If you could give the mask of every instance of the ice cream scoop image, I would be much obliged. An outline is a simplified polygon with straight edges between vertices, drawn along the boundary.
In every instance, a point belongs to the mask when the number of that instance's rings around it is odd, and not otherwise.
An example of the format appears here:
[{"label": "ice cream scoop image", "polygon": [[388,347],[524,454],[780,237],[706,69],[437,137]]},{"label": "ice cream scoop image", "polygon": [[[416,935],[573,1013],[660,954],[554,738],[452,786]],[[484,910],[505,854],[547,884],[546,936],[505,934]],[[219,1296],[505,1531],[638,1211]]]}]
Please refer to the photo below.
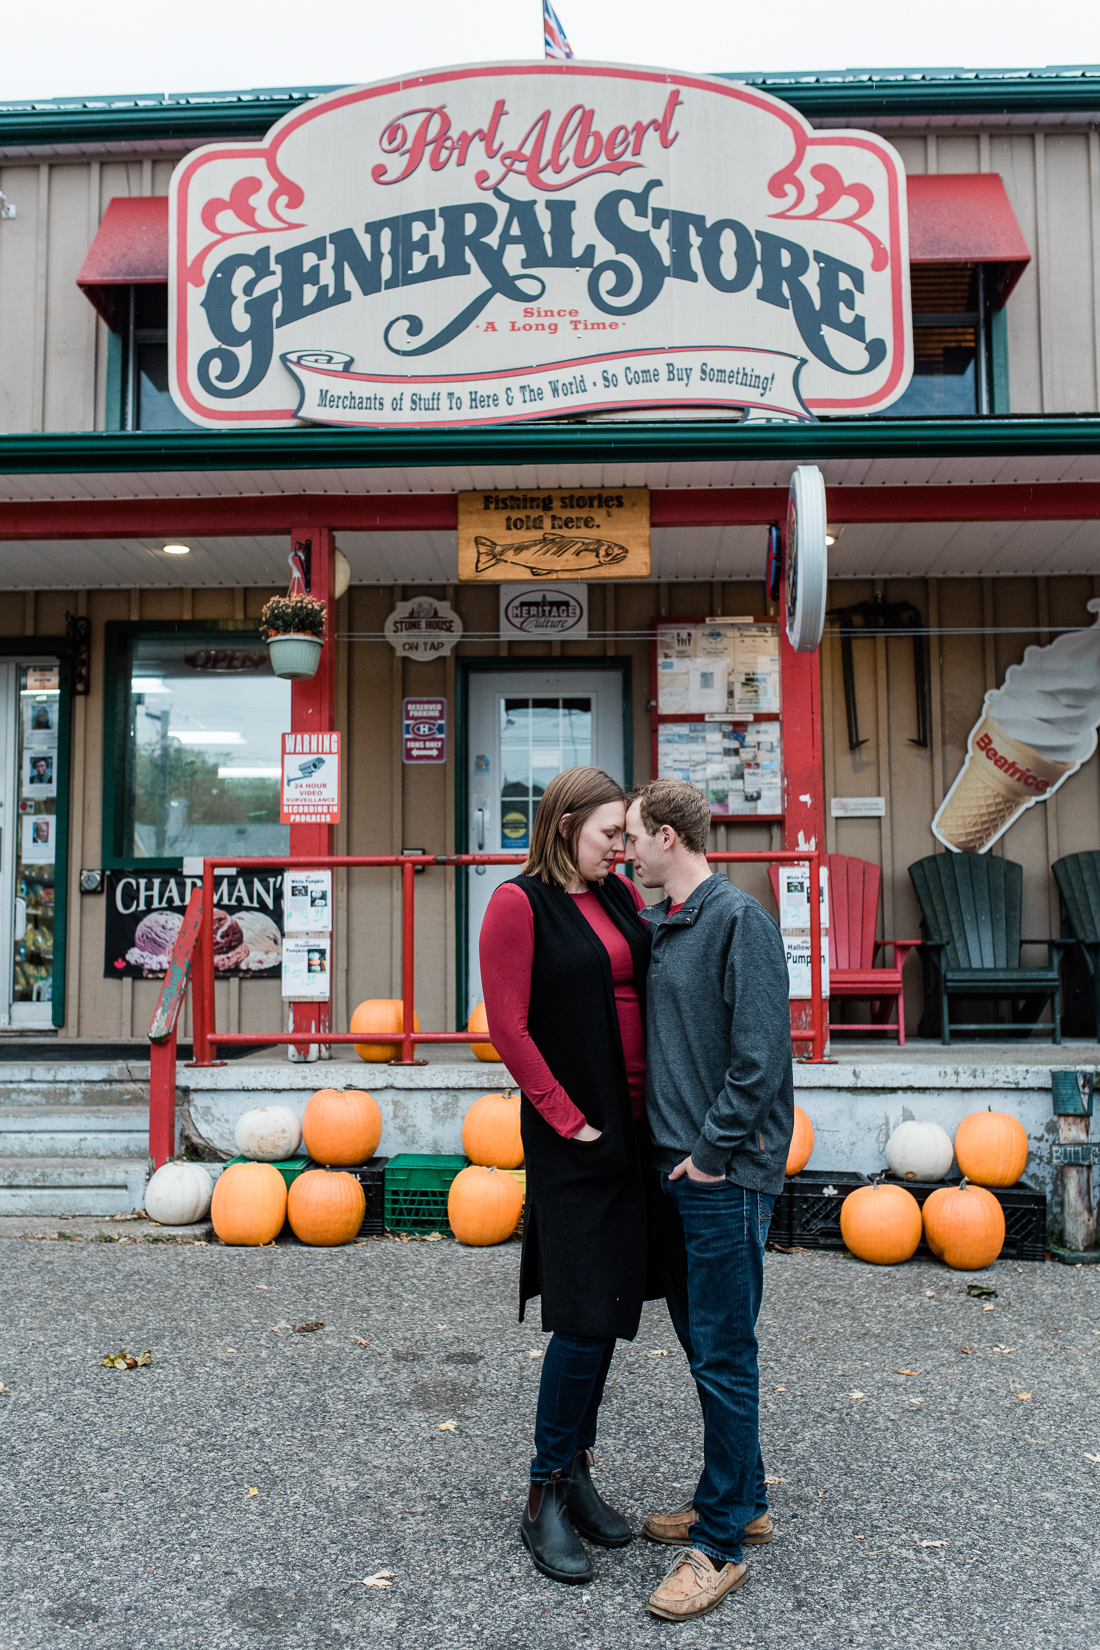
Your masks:
[{"label": "ice cream scoop image", "polygon": [[223,973],[242,967],[248,955],[248,947],[244,940],[238,920],[225,911],[215,908],[212,913],[214,930],[214,966],[216,972]]},{"label": "ice cream scoop image", "polygon": [[276,924],[272,918],[260,912],[247,911],[240,914],[237,919],[243,941],[248,946],[248,954],[243,966],[251,973],[279,967],[281,963],[282,947],[282,937]]},{"label": "ice cream scoop image", "polygon": [[134,945],[126,952],[126,961],[133,966],[142,968],[145,974],[161,974],[167,971],[173,947],[183,922],[182,915],[169,911],[156,911],[148,914],[137,924],[134,935]]},{"label": "ice cream scoop image", "polygon": [[[948,847],[958,852],[985,852],[1008,828],[1020,812],[1046,798],[1095,751],[1100,713],[1100,621],[1098,617],[1089,628],[1064,634],[1047,646],[1028,646],[1021,664],[1009,667],[1002,687],[986,693],[982,715],[969,736],[966,761],[932,822],[933,834]],[[1088,611],[1100,615],[1100,597],[1088,602]]]}]

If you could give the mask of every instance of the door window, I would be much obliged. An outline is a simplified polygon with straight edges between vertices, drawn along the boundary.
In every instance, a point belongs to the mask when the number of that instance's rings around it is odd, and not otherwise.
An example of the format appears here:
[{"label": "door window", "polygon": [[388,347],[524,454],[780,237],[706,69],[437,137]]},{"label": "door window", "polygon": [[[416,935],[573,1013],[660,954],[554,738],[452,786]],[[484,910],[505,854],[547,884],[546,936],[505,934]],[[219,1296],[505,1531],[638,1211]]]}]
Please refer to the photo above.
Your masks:
[{"label": "door window", "polygon": [[551,779],[565,769],[592,763],[592,700],[588,697],[546,697],[502,697],[500,705],[501,834],[499,851],[520,851],[529,848],[531,829],[540,798]]},{"label": "door window", "polygon": [[19,700],[16,735],[17,754],[17,828],[14,836],[15,906],[12,1000],[14,1004],[45,1004],[51,1002],[54,940],[59,695],[57,666],[18,666]]}]

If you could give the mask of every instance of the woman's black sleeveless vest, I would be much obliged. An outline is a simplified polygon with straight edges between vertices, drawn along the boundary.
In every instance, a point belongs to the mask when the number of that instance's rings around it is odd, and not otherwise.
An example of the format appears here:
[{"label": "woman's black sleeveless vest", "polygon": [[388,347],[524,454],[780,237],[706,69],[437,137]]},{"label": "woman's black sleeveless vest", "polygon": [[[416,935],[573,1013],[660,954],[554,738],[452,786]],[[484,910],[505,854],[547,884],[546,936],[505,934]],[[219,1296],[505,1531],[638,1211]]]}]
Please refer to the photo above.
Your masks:
[{"label": "woman's black sleeveless vest", "polygon": [[[534,943],[528,1027],[533,1040],[557,1080],[591,1125],[603,1131],[600,1141],[564,1140],[523,1096],[521,1122],[527,1180],[521,1283],[520,1318],[527,1300],[541,1293],[543,1328],[583,1339],[635,1338],[646,1284],[646,1225],[643,1174],[632,1110],[608,953],[569,894],[524,874],[514,880],[532,904]],[[613,874],[593,890],[630,945],[643,1026],[650,937],[622,880]]]}]

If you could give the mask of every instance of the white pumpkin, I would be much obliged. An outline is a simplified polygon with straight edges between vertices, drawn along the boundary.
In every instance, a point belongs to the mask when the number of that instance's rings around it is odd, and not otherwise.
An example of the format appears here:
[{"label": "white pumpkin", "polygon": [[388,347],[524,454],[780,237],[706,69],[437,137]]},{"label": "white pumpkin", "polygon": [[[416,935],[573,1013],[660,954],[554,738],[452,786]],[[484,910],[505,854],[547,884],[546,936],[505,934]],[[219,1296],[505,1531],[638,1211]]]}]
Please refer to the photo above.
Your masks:
[{"label": "white pumpkin", "polygon": [[258,1107],[243,1114],[236,1124],[234,1138],[239,1152],[251,1160],[273,1162],[286,1160],[296,1153],[301,1141],[301,1124],[299,1118],[289,1107],[281,1106]]},{"label": "white pumpkin", "polygon": [[213,1180],[208,1170],[201,1163],[171,1162],[156,1170],[147,1185],[144,1202],[145,1211],[149,1218],[163,1225],[187,1225],[203,1220],[209,1211],[213,1192]]},{"label": "white pumpkin", "polygon": [[934,1122],[910,1120],[899,1125],[887,1143],[885,1153],[891,1173],[902,1179],[920,1181],[939,1181],[944,1179],[950,1170],[954,1154],[952,1142],[945,1130]]}]

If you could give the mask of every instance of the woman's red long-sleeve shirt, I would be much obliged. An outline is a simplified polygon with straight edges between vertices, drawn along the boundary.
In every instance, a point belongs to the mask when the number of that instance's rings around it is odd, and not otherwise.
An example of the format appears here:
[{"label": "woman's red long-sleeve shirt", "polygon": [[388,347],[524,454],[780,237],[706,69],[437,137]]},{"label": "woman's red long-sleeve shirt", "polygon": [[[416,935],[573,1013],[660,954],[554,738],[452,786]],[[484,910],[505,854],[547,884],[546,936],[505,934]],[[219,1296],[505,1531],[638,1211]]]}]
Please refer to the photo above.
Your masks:
[{"label": "woman's red long-sleeve shirt", "polygon": [[[494,891],[481,928],[479,947],[482,982],[491,1040],[518,1086],[549,1124],[562,1136],[570,1139],[585,1123],[585,1117],[552,1074],[527,1029],[534,947],[533,909],[521,888],[509,882]],[[632,1106],[636,1118],[644,1112],[645,1068],[644,1029],[634,980],[630,946],[593,892],[570,896],[608,952]],[[645,904],[637,887],[626,879],[637,908]]]}]

